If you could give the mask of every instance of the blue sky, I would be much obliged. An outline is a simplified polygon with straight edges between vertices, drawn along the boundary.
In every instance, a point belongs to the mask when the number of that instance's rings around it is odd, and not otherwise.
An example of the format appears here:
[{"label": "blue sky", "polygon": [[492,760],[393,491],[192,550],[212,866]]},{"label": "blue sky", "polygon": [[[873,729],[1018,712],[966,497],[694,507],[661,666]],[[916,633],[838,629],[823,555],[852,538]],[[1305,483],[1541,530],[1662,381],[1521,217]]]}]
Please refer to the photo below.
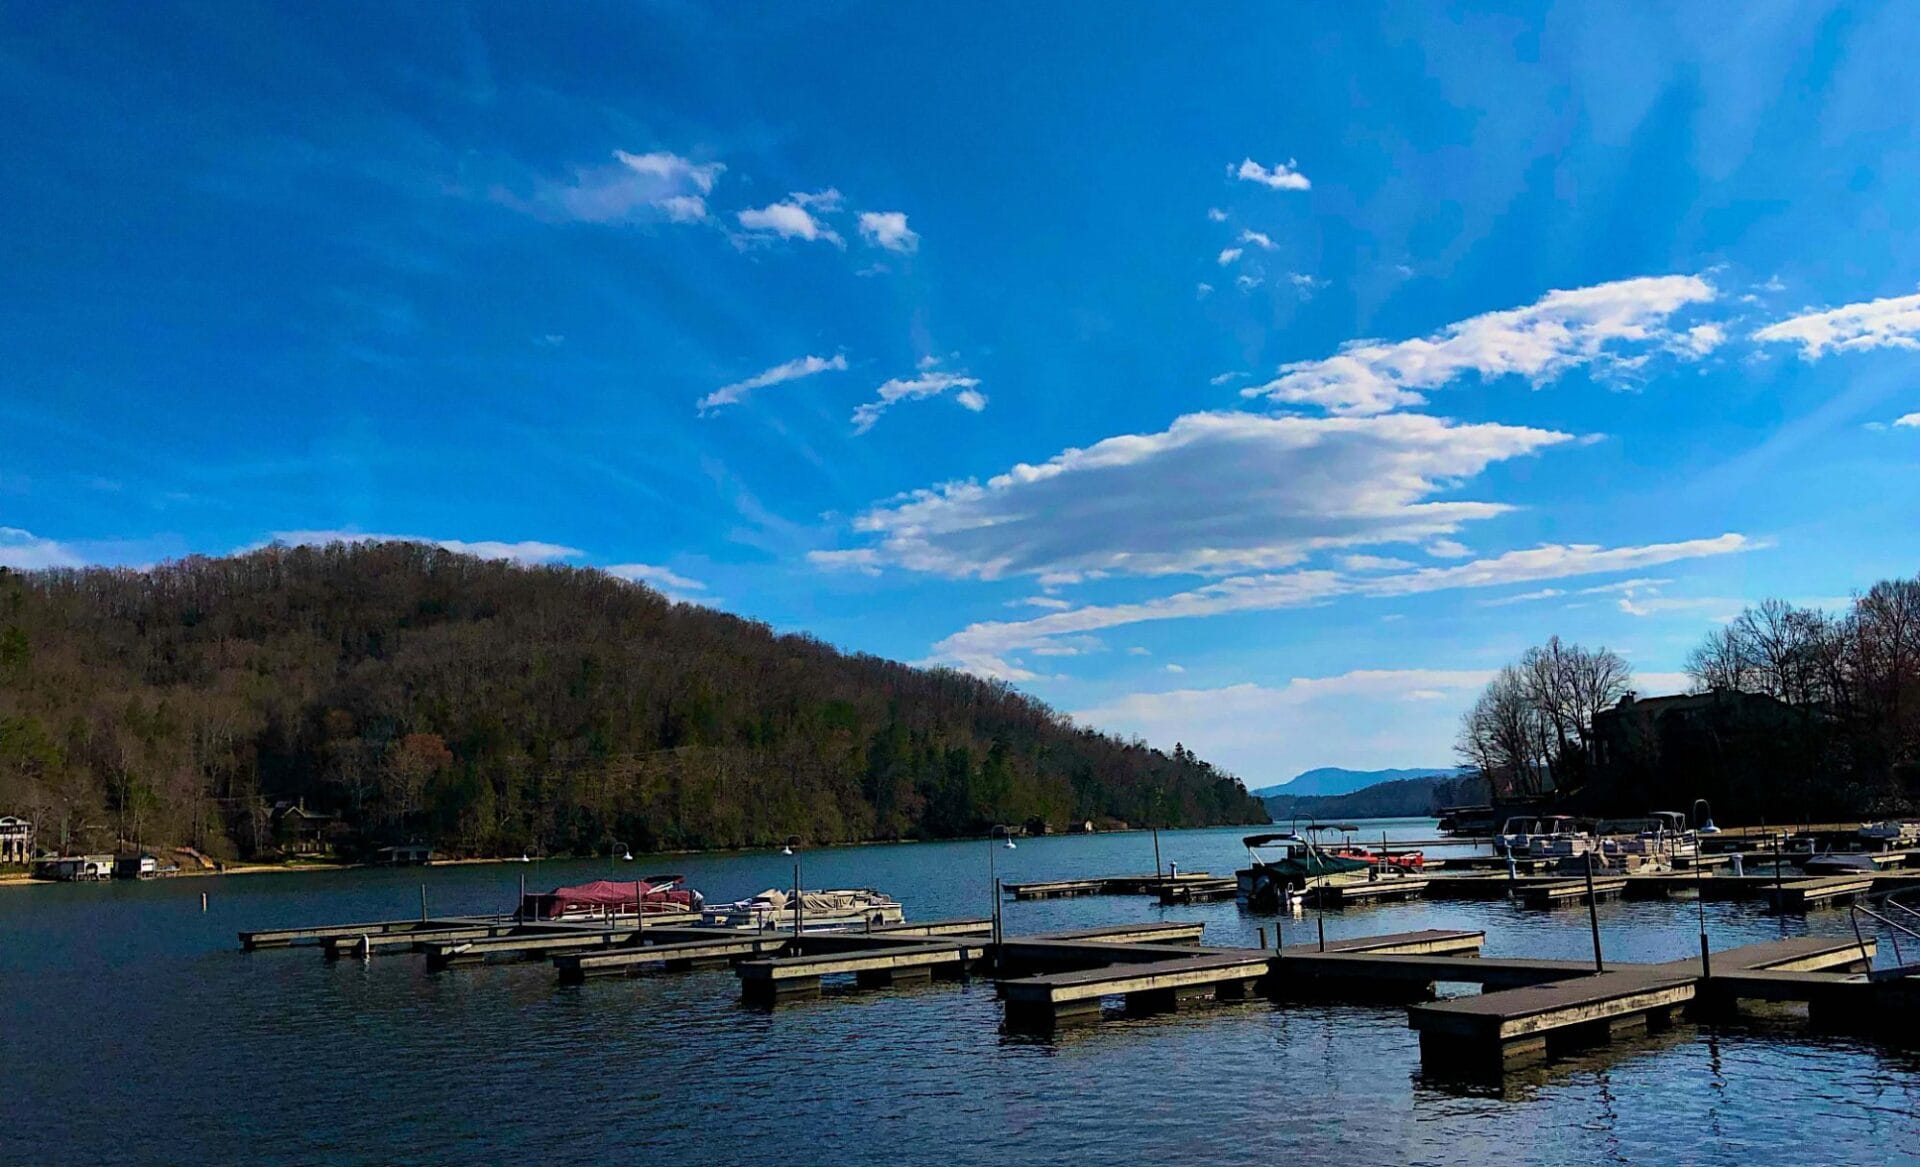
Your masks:
[{"label": "blue sky", "polygon": [[999,675],[1099,727],[1189,745],[1262,785],[1308,767],[1446,764],[1458,715],[1490,670],[1552,633],[1626,653],[1647,692],[1675,688],[1685,652],[1711,626],[1766,595],[1825,605],[1920,564],[1920,143],[1911,130],[1920,26],[1900,5],[1515,5],[1383,14],[1357,6],[905,6],[277,5],[15,5],[0,16],[0,271],[0,564],[135,563],[341,534],[412,536],[526,560],[599,567],[844,647]]}]

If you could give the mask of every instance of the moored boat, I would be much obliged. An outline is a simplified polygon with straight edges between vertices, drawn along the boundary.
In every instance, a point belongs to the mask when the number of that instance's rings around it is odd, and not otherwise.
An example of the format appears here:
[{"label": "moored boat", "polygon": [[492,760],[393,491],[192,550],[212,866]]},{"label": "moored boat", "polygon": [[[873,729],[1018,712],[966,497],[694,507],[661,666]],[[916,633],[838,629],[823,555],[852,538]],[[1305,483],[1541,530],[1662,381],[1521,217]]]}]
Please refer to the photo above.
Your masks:
[{"label": "moored boat", "polygon": [[[1250,866],[1236,872],[1237,897],[1255,911],[1273,911],[1294,904],[1311,884],[1333,878],[1350,877],[1365,879],[1373,875],[1373,866],[1363,859],[1338,857],[1325,851],[1308,837],[1297,832],[1281,832],[1247,836],[1243,840],[1251,861]],[[1279,856],[1270,856],[1262,851],[1277,844],[1283,846]]]},{"label": "moored boat", "polygon": [[517,915],[521,920],[570,921],[679,914],[702,911],[704,899],[699,892],[687,886],[683,876],[669,874],[648,876],[628,881],[600,880],[577,886],[561,887],[545,893],[530,893],[524,897]]},{"label": "moored boat", "polygon": [[797,926],[801,932],[842,931],[904,922],[903,906],[889,895],[870,889],[850,889],[803,891],[796,897],[792,891],[770,888],[750,898],[705,909],[702,923],[714,926],[768,930],[793,930]]}]

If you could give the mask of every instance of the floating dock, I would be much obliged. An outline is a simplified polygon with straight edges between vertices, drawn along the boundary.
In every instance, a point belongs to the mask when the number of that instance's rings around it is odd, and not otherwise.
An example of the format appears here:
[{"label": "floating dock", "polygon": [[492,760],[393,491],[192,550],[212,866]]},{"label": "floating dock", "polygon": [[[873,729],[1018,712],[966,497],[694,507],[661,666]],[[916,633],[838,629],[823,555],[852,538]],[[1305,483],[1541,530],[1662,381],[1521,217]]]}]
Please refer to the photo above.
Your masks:
[{"label": "floating dock", "polygon": [[1176,874],[1122,875],[1002,884],[1005,894],[1016,900],[1048,899],[1092,895],[1161,895],[1170,889],[1217,884],[1222,877],[1215,877],[1203,870]]},{"label": "floating dock", "polygon": [[1318,884],[1306,890],[1302,901],[1308,905],[1340,908],[1357,904],[1423,897],[1428,885],[1426,877],[1404,876],[1347,882],[1336,881]]},{"label": "floating dock", "polygon": [[1770,891],[1776,911],[1805,911],[1813,907],[1849,902],[1862,895],[1870,894],[1874,890],[1875,876],[1865,873],[1858,875],[1846,875],[1819,877],[1787,882]]},{"label": "floating dock", "polygon": [[1590,899],[1603,900],[1620,896],[1627,888],[1627,877],[1618,876],[1589,879],[1579,877],[1529,882],[1521,891],[1521,899],[1530,907],[1549,907],[1565,904],[1586,904]]}]

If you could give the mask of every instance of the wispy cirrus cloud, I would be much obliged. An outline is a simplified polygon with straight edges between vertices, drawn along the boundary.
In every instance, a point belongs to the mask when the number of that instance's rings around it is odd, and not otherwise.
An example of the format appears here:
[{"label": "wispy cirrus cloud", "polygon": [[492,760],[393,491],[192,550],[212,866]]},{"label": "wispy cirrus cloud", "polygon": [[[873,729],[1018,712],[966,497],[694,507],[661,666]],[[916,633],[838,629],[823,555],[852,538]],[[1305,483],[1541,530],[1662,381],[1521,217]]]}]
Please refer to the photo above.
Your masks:
[{"label": "wispy cirrus cloud", "polygon": [[1311,181],[1297,169],[1297,162],[1291,158],[1285,164],[1277,164],[1269,168],[1258,163],[1249,157],[1243,160],[1237,167],[1229,166],[1229,173],[1239,179],[1256,183],[1276,190],[1305,191],[1311,188]]},{"label": "wispy cirrus cloud", "polygon": [[1802,358],[1813,361],[1828,352],[1860,351],[1884,347],[1920,349],[1920,293],[1844,305],[1838,308],[1808,312],[1766,326],[1752,333],[1757,341],[1799,344]]},{"label": "wispy cirrus cloud", "polygon": [[666,566],[641,563],[614,564],[602,569],[608,574],[627,581],[646,584],[675,602],[714,605],[720,602],[705,593],[708,589],[705,583],[679,573]]},{"label": "wispy cirrus cloud", "polygon": [[[384,542],[406,542],[431,544],[453,552],[488,559],[510,560],[525,564],[542,564],[583,557],[586,553],[579,549],[547,542],[443,539],[413,535],[373,533],[344,529],[331,530],[289,530],[272,532],[269,541],[294,546],[322,546],[335,543]],[[255,544],[241,550],[250,550],[266,544]]]},{"label": "wispy cirrus cloud", "polygon": [[1084,606],[1019,621],[992,621],[973,624],[936,644],[930,662],[946,664],[981,675],[1028,681],[1038,676],[1019,663],[1019,655],[1060,636],[1083,635],[1144,622],[1198,618],[1308,606],[1343,597],[1397,597],[1448,590],[1493,587],[1639,569],[1693,559],[1751,551],[1766,544],[1735,532],[1715,537],[1656,544],[1617,546],[1550,544],[1459,564],[1381,576],[1356,576],[1332,570],[1306,570],[1232,577],[1194,589],[1132,603]]},{"label": "wispy cirrus cloud", "polygon": [[752,391],[829,371],[846,371],[849,366],[843,353],[828,358],[809,355],[776,365],[752,377],[720,387],[699,400],[695,405],[700,412],[707,413],[741,401]]},{"label": "wispy cirrus cloud", "polygon": [[1107,572],[1133,575],[1216,574],[1289,565],[1319,549],[1431,539],[1510,509],[1500,503],[1432,498],[1481,472],[1488,466],[1573,440],[1573,435],[1534,428],[1488,424],[1463,425],[1428,416],[1404,414],[1373,418],[1306,418],[1219,412],[1186,415],[1161,432],[1112,437],[1085,449],[1069,449],[1041,464],[1021,464],[985,482],[947,483],[871,509],[855,519],[854,530],[878,540],[868,561],[954,577],[992,578]]},{"label": "wispy cirrus cloud", "polygon": [[1715,288],[1697,275],[1635,278],[1571,290],[1553,291],[1529,306],[1474,316],[1427,336],[1394,342],[1363,340],[1350,343],[1332,357],[1283,364],[1276,379],[1241,391],[1248,397],[1263,397],[1281,404],[1317,406],[1337,415],[1363,416],[1426,403],[1425,393],[1471,375],[1487,380],[1517,374],[1541,386],[1574,368],[1655,349],[1686,350],[1669,322],[1682,309],[1714,300]]},{"label": "wispy cirrus cloud", "polygon": [[978,390],[980,379],[971,376],[923,367],[923,371],[915,377],[890,379],[877,388],[875,400],[858,406],[852,416],[855,434],[863,434],[869,431],[886,411],[898,403],[944,395],[951,392],[956,403],[971,412],[979,413],[987,406],[987,397]]},{"label": "wispy cirrus cloud", "polygon": [[699,222],[709,216],[705,199],[727,167],[717,162],[697,163],[666,150],[640,154],[615,149],[612,164],[575,168],[568,179],[538,181],[531,199],[524,200],[496,191],[499,201],[540,217],[604,224],[643,221]]}]

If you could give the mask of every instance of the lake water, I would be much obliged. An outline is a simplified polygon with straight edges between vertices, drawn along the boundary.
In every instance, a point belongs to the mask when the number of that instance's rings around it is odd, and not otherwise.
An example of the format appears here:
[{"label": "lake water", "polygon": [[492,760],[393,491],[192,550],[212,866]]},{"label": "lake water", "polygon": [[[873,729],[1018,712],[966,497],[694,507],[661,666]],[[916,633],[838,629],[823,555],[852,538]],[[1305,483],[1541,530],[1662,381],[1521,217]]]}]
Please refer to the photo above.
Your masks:
[{"label": "lake water", "polygon": [[[677,869],[716,902],[792,881],[791,858],[757,853],[615,861],[181,879],[147,884],[0,889],[0,1163],[379,1163],[898,1164],[1334,1163],[1609,1162],[1875,1164],[1920,1162],[1920,1056],[1863,1040],[1809,1036],[1790,1018],[1673,1031],[1512,1075],[1498,1088],[1425,1081],[1402,1009],[1250,1003],[1080,1027],[1048,1039],[1004,1033],[990,983],[834,995],[761,1013],[739,1005],[736,978],[726,970],[558,987],[550,965],[508,964],[429,974],[418,955],[327,962],[313,949],[240,953],[236,930],[417,915],[422,881],[435,914],[508,910],[524,874],[531,888]],[[800,855],[807,886],[875,886],[899,896],[915,920],[987,913],[989,858],[1008,881],[1148,871],[1155,860],[1147,833],[1023,840],[1013,852],[980,841],[812,851]],[[1328,913],[1331,937],[1443,926],[1486,930],[1488,954],[1586,958],[1591,946],[1585,910],[1528,911],[1500,902],[1429,901]],[[1276,921],[1227,903],[1162,908],[1142,898],[1091,898],[1005,905],[1010,933],[1159,918],[1206,921],[1209,943],[1247,943]],[[1600,907],[1605,953],[1619,961],[1680,959],[1698,951],[1695,904],[1622,902]],[[1776,918],[1748,903],[1709,903],[1706,914],[1716,949],[1789,934],[1851,934],[1845,910]],[[1235,829],[1161,833],[1161,853],[1184,869],[1231,873],[1245,858]],[[1367,825],[1400,838],[1432,836],[1430,820]],[[1310,914],[1284,922],[1289,940],[1313,936]]]}]

